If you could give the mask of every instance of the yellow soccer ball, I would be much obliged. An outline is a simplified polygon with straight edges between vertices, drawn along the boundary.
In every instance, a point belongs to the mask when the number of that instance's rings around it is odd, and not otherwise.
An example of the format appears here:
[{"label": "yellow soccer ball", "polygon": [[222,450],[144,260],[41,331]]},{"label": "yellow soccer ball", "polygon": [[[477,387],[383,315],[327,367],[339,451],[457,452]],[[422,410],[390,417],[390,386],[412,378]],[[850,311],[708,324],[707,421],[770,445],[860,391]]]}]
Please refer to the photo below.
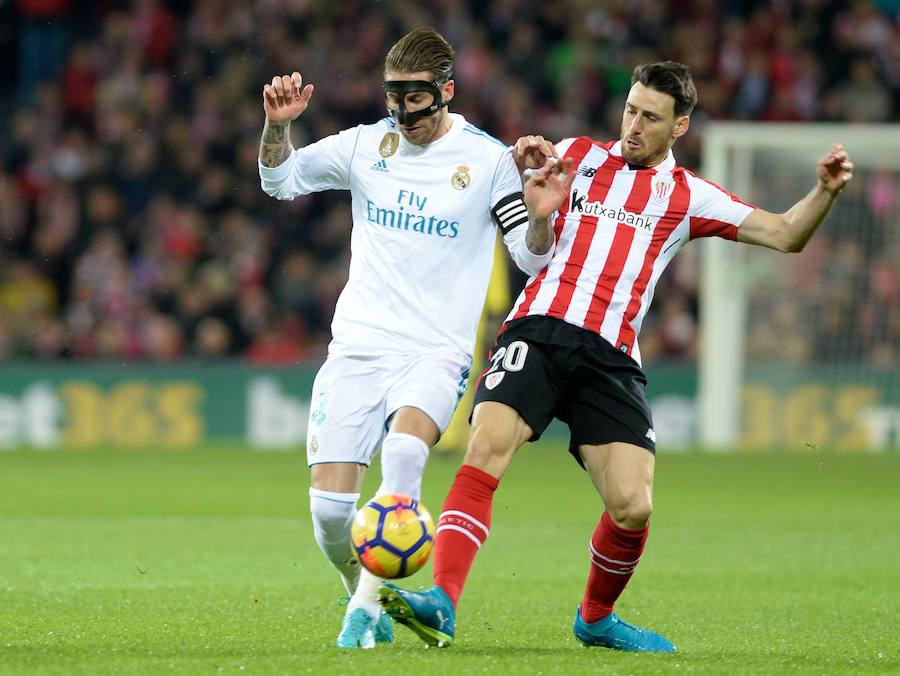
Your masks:
[{"label": "yellow soccer ball", "polygon": [[351,539],[355,555],[363,566],[377,576],[390,579],[407,577],[415,573],[425,565],[432,551],[435,529],[432,517],[422,504],[407,495],[381,495],[367,502],[357,513],[351,528]]}]

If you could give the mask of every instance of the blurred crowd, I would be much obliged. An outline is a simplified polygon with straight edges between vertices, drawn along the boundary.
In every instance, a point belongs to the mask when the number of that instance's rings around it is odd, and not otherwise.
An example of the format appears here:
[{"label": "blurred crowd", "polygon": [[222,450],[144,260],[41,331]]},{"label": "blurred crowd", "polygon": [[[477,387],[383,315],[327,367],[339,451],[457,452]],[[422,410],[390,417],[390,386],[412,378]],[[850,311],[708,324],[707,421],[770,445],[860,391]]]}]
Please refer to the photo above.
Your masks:
[{"label": "blurred crowd", "polygon": [[[818,369],[854,364],[892,370],[900,376],[898,353],[900,346],[900,182],[897,173],[874,169],[854,170],[854,178],[836,202],[821,233],[810,241],[803,254],[785,266],[776,254],[758,250],[747,251],[748,313],[747,357],[751,363],[785,359],[794,364],[815,365]],[[772,150],[758,158],[754,178],[756,199],[773,201],[787,207],[805,188],[797,172],[784,171],[785,154]]]},{"label": "blurred crowd", "polygon": [[[298,70],[317,87],[310,107],[293,128],[296,145],[384,116],[380,75],[386,49],[407,30],[424,25],[435,25],[457,49],[457,95],[452,108],[507,143],[528,132],[556,139],[576,133],[606,139],[616,136],[633,65],[669,57],[691,65],[701,95],[689,135],[674,148],[681,165],[697,168],[704,123],[711,119],[895,123],[900,121],[900,5],[897,0],[772,0],[768,2],[697,0],[430,0],[425,2],[290,0],[97,0],[17,0],[0,4],[0,57],[5,58],[0,111],[9,123],[0,128],[0,357],[144,359],[241,356],[255,361],[289,363],[324,355],[332,310],[347,275],[350,215],[348,194],[326,193],[280,204],[260,191],[256,157],[262,124],[261,87],[274,75]],[[693,357],[697,340],[697,249],[689,246],[667,273],[641,339],[645,359]],[[858,180],[859,198],[878,220],[898,217],[897,173]],[[853,257],[870,253],[826,234],[815,241],[824,257],[818,282],[833,288]],[[856,304],[900,289],[896,269],[883,246],[878,272],[860,282]]]}]

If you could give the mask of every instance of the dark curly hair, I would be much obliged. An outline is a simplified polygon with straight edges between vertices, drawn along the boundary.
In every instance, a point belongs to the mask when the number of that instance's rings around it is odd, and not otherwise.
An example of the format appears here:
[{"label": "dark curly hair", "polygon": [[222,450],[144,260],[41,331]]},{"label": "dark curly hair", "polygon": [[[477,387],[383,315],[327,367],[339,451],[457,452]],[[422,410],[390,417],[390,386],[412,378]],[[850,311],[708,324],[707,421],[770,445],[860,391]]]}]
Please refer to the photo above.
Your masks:
[{"label": "dark curly hair", "polygon": [[631,80],[632,85],[638,82],[649,88],[672,96],[675,102],[674,107],[675,116],[679,117],[690,114],[697,102],[697,93],[689,67],[673,60],[639,65],[634,69]]}]

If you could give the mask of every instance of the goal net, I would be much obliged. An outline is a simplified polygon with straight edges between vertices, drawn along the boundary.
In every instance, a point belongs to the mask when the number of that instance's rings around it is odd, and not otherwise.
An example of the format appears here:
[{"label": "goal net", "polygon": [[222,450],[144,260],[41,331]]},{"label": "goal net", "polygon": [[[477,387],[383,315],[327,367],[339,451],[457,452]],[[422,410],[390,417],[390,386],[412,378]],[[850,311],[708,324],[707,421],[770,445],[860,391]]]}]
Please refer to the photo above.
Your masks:
[{"label": "goal net", "polygon": [[843,143],[855,165],[854,178],[836,202],[829,216],[801,254],[787,254],[715,240],[704,240],[702,252],[701,344],[699,364],[700,442],[708,448],[722,450],[736,448],[883,450],[898,447],[900,425],[900,128],[884,126],[715,123],[708,126],[704,136],[703,175],[762,208],[783,213],[815,184],[815,161],[836,142]]}]

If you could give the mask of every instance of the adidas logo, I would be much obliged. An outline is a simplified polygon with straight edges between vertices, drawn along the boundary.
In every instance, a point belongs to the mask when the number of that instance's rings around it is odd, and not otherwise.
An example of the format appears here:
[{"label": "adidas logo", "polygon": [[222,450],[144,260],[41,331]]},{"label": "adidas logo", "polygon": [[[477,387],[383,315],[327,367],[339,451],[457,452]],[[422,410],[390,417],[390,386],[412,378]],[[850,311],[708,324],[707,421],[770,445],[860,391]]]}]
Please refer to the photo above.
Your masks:
[{"label": "adidas logo", "polygon": [[389,171],[387,165],[386,160],[383,159],[375,163],[369,168],[376,171],[383,172],[387,173]]}]

